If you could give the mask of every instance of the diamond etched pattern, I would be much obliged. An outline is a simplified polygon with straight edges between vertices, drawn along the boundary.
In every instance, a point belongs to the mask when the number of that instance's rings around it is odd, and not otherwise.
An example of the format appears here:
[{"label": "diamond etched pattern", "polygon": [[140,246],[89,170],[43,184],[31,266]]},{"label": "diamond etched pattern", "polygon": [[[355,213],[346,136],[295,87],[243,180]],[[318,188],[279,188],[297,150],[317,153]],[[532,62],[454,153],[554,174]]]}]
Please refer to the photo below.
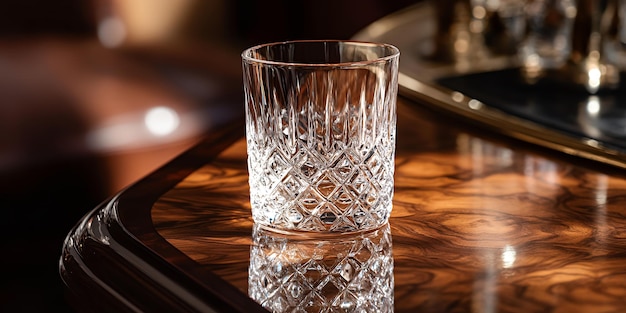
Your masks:
[{"label": "diamond etched pattern", "polygon": [[261,225],[255,224],[253,231],[253,243],[251,250],[249,272],[249,295],[267,309],[274,312],[393,312],[394,298],[393,262],[390,230],[388,223],[373,231],[334,239],[296,238],[263,229]]},{"label": "diamond etched pattern", "polygon": [[328,232],[345,232],[371,229],[385,224],[392,208],[396,122],[397,57],[384,61],[350,67],[292,67],[278,64],[250,63],[244,62],[244,88],[246,99],[246,127],[250,192],[253,220],[258,223],[285,230]]}]

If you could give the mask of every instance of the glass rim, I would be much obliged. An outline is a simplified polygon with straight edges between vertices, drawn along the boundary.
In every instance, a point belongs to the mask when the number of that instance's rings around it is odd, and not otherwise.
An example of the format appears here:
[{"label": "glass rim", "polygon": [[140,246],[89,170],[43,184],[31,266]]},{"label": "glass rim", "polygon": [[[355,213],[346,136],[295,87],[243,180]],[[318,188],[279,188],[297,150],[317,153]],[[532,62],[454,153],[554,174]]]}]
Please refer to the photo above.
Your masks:
[{"label": "glass rim", "polygon": [[[397,47],[392,44],[353,40],[328,40],[323,39],[319,40],[294,40],[275,42],[266,43],[253,46],[246,49],[241,53],[242,60],[249,63],[256,63],[269,65],[284,66],[311,67],[330,67],[328,66],[338,67],[345,66],[345,67],[371,64],[383,62],[399,57],[400,51]],[[391,53],[371,60],[338,62],[322,63],[324,62],[316,63],[292,62],[276,61],[256,58],[251,56],[252,52],[266,47],[277,46],[298,43],[345,43],[357,46],[370,47],[380,47],[389,48]]]}]

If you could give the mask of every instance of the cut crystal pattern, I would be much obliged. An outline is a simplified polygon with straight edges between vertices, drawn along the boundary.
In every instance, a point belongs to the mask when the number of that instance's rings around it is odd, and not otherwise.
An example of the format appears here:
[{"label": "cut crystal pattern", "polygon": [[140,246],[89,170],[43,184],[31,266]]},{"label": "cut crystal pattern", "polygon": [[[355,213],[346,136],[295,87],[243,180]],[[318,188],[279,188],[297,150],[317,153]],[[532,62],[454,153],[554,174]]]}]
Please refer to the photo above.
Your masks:
[{"label": "cut crystal pattern", "polygon": [[[386,222],[392,207],[396,122],[397,57],[388,60],[341,67],[325,66],[301,67],[290,65],[244,62],[244,86],[246,105],[246,128],[250,193],[254,222],[285,230],[312,231],[355,231],[378,227]],[[360,47],[369,51],[370,47]]]},{"label": "cut crystal pattern", "polygon": [[249,294],[253,299],[272,312],[393,312],[394,298],[394,290],[392,244],[390,229],[388,224],[372,231],[329,239],[310,237],[282,235],[263,228],[260,224],[255,224],[253,231],[253,243],[251,250],[249,272]]}]

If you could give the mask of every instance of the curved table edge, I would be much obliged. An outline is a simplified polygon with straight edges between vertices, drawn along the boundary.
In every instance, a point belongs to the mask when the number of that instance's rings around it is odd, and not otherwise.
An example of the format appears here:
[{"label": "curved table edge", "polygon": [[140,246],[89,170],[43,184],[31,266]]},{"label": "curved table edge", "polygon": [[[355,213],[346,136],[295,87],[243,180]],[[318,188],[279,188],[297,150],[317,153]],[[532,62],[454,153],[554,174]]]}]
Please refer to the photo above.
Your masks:
[{"label": "curved table edge", "polygon": [[235,123],[228,127],[210,134],[201,142],[136,183],[104,202],[83,217],[66,236],[59,261],[59,272],[65,286],[71,304],[79,311],[112,311],[129,312],[152,311],[209,312],[268,312],[239,290],[208,270],[200,267],[192,260],[161,237],[152,224],[151,213],[152,205],[161,195],[174,186],[192,172],[216,156],[225,148],[242,136],[243,123]]}]

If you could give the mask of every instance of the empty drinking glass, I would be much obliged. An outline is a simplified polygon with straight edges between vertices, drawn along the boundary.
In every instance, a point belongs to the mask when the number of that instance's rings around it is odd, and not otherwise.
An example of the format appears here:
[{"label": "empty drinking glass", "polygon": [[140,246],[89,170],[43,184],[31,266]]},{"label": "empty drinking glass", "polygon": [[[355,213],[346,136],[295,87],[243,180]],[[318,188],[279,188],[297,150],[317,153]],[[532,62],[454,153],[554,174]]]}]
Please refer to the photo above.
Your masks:
[{"label": "empty drinking glass", "polygon": [[523,65],[531,72],[546,69],[553,69],[561,67],[567,60],[570,55],[572,48],[572,35],[574,20],[577,13],[577,6],[575,0],[526,0],[526,17],[528,33],[519,50],[519,54]]},{"label": "empty drinking glass", "polygon": [[376,228],[386,223],[391,211],[394,186],[394,164],[396,133],[396,112],[397,78],[399,50],[391,45],[350,41],[295,41],[260,45],[246,50],[242,53],[246,117],[246,127],[250,196],[253,220],[257,223],[280,230],[324,232],[350,232]]}]

